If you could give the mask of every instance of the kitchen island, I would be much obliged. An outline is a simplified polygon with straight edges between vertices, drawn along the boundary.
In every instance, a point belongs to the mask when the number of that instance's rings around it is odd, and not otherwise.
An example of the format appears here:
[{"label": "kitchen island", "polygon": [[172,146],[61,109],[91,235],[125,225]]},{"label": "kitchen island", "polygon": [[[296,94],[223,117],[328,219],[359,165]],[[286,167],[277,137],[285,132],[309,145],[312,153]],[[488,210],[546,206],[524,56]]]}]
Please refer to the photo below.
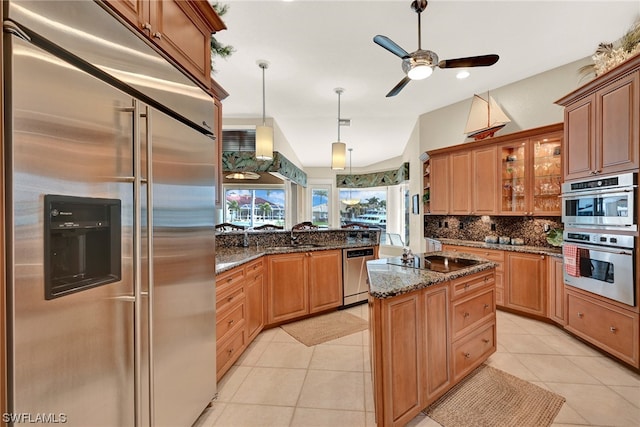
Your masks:
[{"label": "kitchen island", "polygon": [[[386,258],[367,262],[370,287],[369,305],[370,333],[370,349],[376,420],[378,427],[403,426],[487,359],[496,349],[495,292],[495,263],[474,255],[449,252],[434,252],[416,256],[416,264],[391,263]],[[430,269],[435,267],[435,262],[443,259],[459,268],[441,272]],[[474,265],[464,266],[466,259]]]}]

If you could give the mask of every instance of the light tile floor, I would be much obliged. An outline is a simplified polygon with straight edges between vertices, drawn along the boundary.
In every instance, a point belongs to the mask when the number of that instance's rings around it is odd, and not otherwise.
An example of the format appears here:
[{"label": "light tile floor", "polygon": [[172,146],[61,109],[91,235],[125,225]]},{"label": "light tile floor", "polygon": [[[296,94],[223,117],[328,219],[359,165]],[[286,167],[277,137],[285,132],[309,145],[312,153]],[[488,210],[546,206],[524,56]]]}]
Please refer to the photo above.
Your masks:
[{"label": "light tile floor", "polygon": [[[306,347],[278,327],[261,333],[234,366],[220,381],[218,398],[197,423],[197,427],[289,426],[366,427],[375,426],[368,346],[368,331],[361,332],[313,347]],[[535,320],[499,311],[497,315],[498,348],[486,363],[564,396],[567,400],[555,420],[554,426],[640,426],[640,376],[572,337],[558,328]],[[408,425],[423,427],[439,427],[438,423],[423,415],[419,415]],[[353,314],[367,318],[367,305],[347,309]]]}]

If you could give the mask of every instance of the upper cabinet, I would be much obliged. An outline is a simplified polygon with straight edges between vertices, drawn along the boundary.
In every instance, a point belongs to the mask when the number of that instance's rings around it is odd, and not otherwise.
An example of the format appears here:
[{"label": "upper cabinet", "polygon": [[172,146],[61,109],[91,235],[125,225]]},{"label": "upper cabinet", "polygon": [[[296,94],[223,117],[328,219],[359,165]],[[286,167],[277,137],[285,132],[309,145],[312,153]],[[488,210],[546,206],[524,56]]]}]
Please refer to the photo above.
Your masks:
[{"label": "upper cabinet", "polygon": [[564,179],[567,180],[637,169],[640,163],[640,56],[636,56],[592,81],[556,102],[565,107],[565,132]]},{"label": "upper cabinet", "polygon": [[561,159],[562,141],[562,132],[554,132],[501,144],[499,148],[501,167],[501,180],[500,213],[507,214],[561,216],[560,192],[562,179]]},{"label": "upper cabinet", "polygon": [[106,0],[107,4],[170,57],[173,61],[201,84],[207,90],[211,90],[211,59],[210,40],[211,34],[226,28],[223,22],[207,1],[183,0]]},{"label": "upper cabinet", "polygon": [[444,215],[494,215],[561,216],[561,207],[559,196],[562,177],[562,154],[563,139],[562,124],[560,123],[475,142],[441,149],[430,152],[430,213]]}]

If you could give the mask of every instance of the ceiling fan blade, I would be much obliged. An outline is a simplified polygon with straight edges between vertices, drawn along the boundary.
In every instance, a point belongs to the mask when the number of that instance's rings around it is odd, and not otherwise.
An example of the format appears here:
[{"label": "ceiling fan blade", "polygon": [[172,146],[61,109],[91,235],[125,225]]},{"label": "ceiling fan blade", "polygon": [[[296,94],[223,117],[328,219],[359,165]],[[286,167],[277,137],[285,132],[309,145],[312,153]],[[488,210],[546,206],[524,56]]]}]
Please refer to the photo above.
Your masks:
[{"label": "ceiling fan blade", "polygon": [[452,59],[446,60],[441,60],[438,64],[438,68],[448,68],[471,67],[475,67],[490,66],[494,64],[499,60],[499,56],[495,54],[491,54],[489,55],[485,55],[472,57]]},{"label": "ceiling fan blade", "polygon": [[408,76],[406,76],[385,96],[388,97],[392,97],[398,94],[411,80]]},{"label": "ceiling fan blade", "polygon": [[397,56],[404,59],[410,57],[409,53],[399,46],[397,44],[387,37],[382,35],[376,35],[373,39],[374,42]]}]

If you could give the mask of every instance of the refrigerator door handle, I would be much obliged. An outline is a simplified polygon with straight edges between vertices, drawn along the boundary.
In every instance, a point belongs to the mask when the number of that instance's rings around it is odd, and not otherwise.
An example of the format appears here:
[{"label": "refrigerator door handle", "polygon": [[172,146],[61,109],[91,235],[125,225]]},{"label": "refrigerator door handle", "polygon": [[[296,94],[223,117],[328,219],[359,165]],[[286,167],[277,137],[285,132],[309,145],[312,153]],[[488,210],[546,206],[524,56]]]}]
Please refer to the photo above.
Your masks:
[{"label": "refrigerator door handle", "polygon": [[140,297],[142,290],[141,249],[142,251],[141,236],[141,177],[140,170],[141,166],[140,151],[140,133],[141,131],[139,122],[140,112],[140,102],[133,98],[133,121],[132,125],[133,135],[133,207],[134,214],[133,223],[133,251],[134,303],[134,404],[135,412],[134,427],[142,427],[142,352],[142,302]]},{"label": "refrigerator door handle", "polygon": [[152,139],[150,130],[153,129],[152,122],[152,111],[150,107],[146,106],[145,113],[147,132],[145,132],[146,138],[146,178],[143,182],[147,184],[146,199],[147,208],[146,213],[147,231],[146,236],[147,242],[147,278],[148,282],[147,287],[147,311],[148,345],[147,358],[149,389],[149,420],[150,426],[155,426],[154,369],[154,361],[153,352],[154,344],[153,340],[154,334],[153,322],[154,316],[153,310],[154,270],[153,266],[154,252],[154,245],[153,238],[154,232],[153,209],[153,174]]}]

